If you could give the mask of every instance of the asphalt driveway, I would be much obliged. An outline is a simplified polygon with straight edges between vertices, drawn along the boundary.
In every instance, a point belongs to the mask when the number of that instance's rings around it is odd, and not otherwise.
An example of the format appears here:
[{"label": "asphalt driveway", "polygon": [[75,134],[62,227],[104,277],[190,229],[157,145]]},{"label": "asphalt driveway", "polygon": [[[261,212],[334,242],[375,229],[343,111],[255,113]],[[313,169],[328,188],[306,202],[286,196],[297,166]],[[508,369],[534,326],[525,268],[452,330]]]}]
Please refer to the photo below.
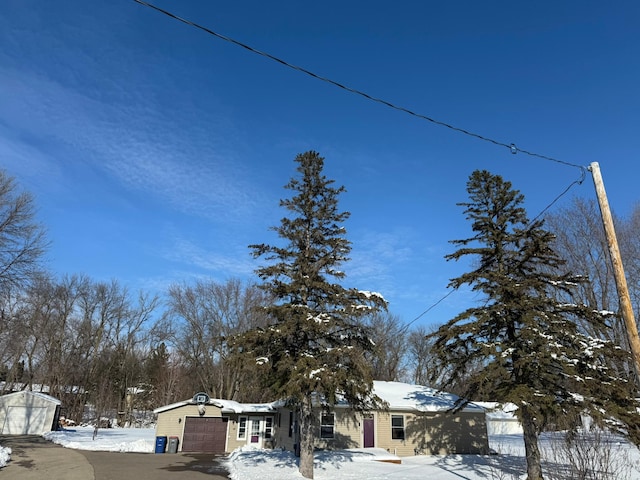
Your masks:
[{"label": "asphalt driveway", "polygon": [[39,436],[0,436],[0,446],[12,448],[11,459],[7,465],[0,469],[0,477],[15,480],[119,480],[132,479],[141,480],[145,479],[162,480],[174,479],[187,480],[221,480],[228,479],[227,471],[221,464],[222,457],[217,458],[210,454],[155,454],[100,452],[68,449],[52,443]]}]

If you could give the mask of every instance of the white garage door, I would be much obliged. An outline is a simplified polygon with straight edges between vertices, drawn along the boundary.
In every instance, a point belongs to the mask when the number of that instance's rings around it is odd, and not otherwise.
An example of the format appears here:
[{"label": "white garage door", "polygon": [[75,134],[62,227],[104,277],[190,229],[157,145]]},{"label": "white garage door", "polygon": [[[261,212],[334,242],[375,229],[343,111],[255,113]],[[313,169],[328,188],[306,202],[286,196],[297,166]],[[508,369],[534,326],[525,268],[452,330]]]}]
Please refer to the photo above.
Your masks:
[{"label": "white garage door", "polygon": [[14,435],[29,434],[33,434],[40,435],[52,427],[44,425],[47,415],[47,407],[25,407],[9,406],[2,430],[2,434]]}]

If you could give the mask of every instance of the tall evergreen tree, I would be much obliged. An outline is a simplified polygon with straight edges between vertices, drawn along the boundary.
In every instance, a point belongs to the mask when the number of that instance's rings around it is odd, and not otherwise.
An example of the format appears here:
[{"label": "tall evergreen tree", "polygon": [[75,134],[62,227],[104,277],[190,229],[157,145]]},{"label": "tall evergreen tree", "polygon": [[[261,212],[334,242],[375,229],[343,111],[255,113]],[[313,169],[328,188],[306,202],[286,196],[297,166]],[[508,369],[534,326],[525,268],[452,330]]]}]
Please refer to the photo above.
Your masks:
[{"label": "tall evergreen tree", "polygon": [[317,422],[317,406],[329,407],[339,400],[347,401],[354,409],[363,408],[369,400],[373,384],[371,370],[364,353],[373,351],[373,346],[359,317],[387,307],[384,299],[378,294],[345,287],[339,282],[346,276],[338,267],[348,260],[351,244],[345,237],[346,229],[341,225],[349,216],[349,212],[339,212],[338,196],[346,189],[332,186],[334,182],[323,175],[324,160],[317,152],[310,151],[297,156],[299,178],[292,178],[285,188],[294,192],[294,196],[279,203],[292,215],[282,219],[279,226],[272,228],[285,243],[281,246],[259,244],[250,246],[255,258],[262,257],[270,263],[256,270],[263,282],[261,286],[276,300],[266,309],[272,320],[271,326],[252,330],[236,339],[236,345],[252,355],[264,371],[264,382],[278,398],[286,399],[298,412],[300,453],[299,469],[303,476],[313,479],[313,460],[314,426]]},{"label": "tall evergreen tree", "polygon": [[[501,177],[485,171],[474,171],[467,184],[470,201],[463,204],[467,219],[472,222],[473,237],[452,242],[459,249],[446,257],[449,261],[471,256],[476,259],[475,269],[452,280],[450,286],[457,288],[465,283],[485,297],[482,304],[466,310],[440,328],[435,334],[434,352],[452,367],[443,385],[460,384],[459,379],[466,376],[463,395],[467,399],[489,399],[504,403],[510,402],[518,405],[518,416],[524,431],[528,480],[543,479],[538,441],[539,434],[554,424],[570,430],[577,428],[577,420],[581,414],[591,415],[597,425],[606,425],[630,436],[637,444],[639,428],[635,384],[609,367],[611,358],[627,356],[626,352],[610,342],[584,334],[577,322],[586,319],[600,329],[610,328],[609,318],[583,305],[560,303],[552,293],[558,289],[569,292],[585,279],[559,272],[565,262],[552,250],[553,234],[545,230],[541,221],[529,223],[523,205],[524,197]],[[468,373],[468,365],[482,366]],[[461,400],[460,408],[468,400]]]}]

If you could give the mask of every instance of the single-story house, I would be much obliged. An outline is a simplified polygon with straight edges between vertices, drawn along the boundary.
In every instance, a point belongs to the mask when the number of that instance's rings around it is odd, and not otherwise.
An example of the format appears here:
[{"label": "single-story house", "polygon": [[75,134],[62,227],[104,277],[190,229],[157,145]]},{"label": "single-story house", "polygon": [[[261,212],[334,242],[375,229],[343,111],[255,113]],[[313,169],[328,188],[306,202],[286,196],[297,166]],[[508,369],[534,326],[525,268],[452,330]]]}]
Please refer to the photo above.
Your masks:
[{"label": "single-story house", "polygon": [[[455,413],[450,411],[459,397],[427,387],[395,382],[375,381],[373,393],[387,403],[388,409],[378,409],[365,413],[356,413],[346,405],[339,404],[328,410],[319,409],[316,430],[316,447],[327,449],[362,448],[375,447],[384,449],[398,456],[409,456],[421,454],[489,453],[485,410],[474,403]],[[295,451],[298,445],[296,413],[281,402],[265,404],[243,404],[227,400],[211,399],[204,394],[201,398],[188,400],[156,409],[158,417],[156,435],[178,438],[179,444],[178,451],[204,451],[214,453],[226,453],[245,445],[261,448],[279,448]]]},{"label": "single-story house", "polygon": [[[458,397],[452,394],[441,392],[429,387],[396,382],[374,381],[373,393],[387,403],[387,409],[378,409],[365,413],[355,413],[346,405],[339,404],[328,410],[319,412],[320,421],[316,428],[316,447],[327,449],[362,448],[377,447],[401,457],[425,454],[462,454],[467,453],[486,454],[489,450],[484,409],[472,403],[456,413],[451,412]],[[279,414],[286,429],[279,429],[275,436],[275,444],[288,450],[295,449],[293,429],[289,424],[293,418],[293,413],[284,408],[279,408]]]},{"label": "single-story house", "polygon": [[41,435],[49,431],[57,429],[59,418],[61,401],[43,393],[28,391],[20,391],[0,396],[0,433],[4,435]]}]

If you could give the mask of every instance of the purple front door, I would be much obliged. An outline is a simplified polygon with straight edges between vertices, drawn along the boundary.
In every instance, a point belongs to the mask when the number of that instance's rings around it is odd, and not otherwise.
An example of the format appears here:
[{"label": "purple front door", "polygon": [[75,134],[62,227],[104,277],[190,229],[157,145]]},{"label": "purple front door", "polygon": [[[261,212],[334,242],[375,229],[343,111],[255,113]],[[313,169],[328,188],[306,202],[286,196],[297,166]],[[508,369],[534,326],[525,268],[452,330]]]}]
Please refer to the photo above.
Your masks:
[{"label": "purple front door", "polygon": [[374,428],[374,418],[363,418],[363,448],[375,447]]}]

